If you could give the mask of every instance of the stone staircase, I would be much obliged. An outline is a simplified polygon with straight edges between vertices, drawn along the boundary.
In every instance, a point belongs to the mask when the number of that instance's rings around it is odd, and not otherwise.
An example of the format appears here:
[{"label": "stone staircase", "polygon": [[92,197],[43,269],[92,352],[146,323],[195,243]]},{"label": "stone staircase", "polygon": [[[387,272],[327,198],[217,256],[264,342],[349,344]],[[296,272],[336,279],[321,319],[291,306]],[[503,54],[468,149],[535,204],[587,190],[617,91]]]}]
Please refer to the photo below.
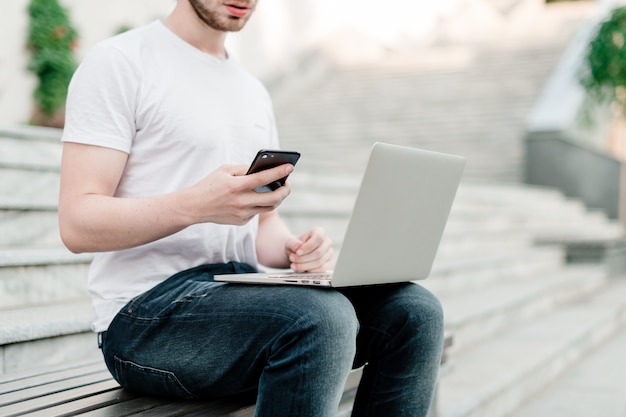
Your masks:
[{"label": "stone staircase", "polygon": [[[291,179],[293,193],[280,210],[295,233],[316,225],[324,226],[339,250],[371,143],[379,140],[468,156],[468,168],[460,188],[429,280],[419,282],[438,295],[444,306],[447,329],[455,338],[446,367],[442,370],[436,407],[439,417],[496,416],[623,416],[614,412],[623,406],[623,372],[599,373],[596,364],[622,365],[626,328],[626,280],[608,273],[605,263],[568,263],[567,242],[621,240],[624,230],[614,222],[551,189],[519,185],[524,119],[564,45],[552,40],[506,48],[492,45],[452,45],[414,53],[406,50],[389,55],[384,66],[360,65],[333,69],[292,100],[277,104],[276,110],[283,147],[301,151],[304,155]],[[74,255],[64,249],[58,237],[56,211],[60,152],[59,131],[33,128],[0,129],[0,373],[99,355],[89,325],[92,315],[84,287],[90,255]],[[604,378],[602,408],[593,399],[564,413],[556,412],[555,398],[562,401],[577,388],[577,399],[598,388],[589,378]]]},{"label": "stone staircase", "polygon": [[[298,88],[298,93],[276,103],[277,122],[283,146],[297,146],[305,157],[298,163],[301,169],[324,172],[335,171],[341,173],[358,170],[365,161],[371,144],[379,141],[465,155],[468,159],[465,176],[470,179],[518,182],[522,180],[523,141],[526,119],[570,39],[592,12],[592,4],[580,1],[579,4],[554,4],[520,22],[502,23],[499,30],[491,32],[481,42],[437,42],[429,47],[403,48],[382,51],[376,61],[357,61],[326,64],[331,69],[323,76]],[[457,18],[467,25],[466,18],[462,15]],[[509,3],[533,3],[521,0]]]},{"label": "stone staircase", "polygon": [[86,358],[97,353],[92,335],[88,334],[92,313],[86,290],[86,277],[91,255],[74,255],[64,248],[58,235],[57,208],[61,148],[59,131],[40,128],[0,129],[0,373],[13,371],[36,366],[44,366],[72,359]]}]

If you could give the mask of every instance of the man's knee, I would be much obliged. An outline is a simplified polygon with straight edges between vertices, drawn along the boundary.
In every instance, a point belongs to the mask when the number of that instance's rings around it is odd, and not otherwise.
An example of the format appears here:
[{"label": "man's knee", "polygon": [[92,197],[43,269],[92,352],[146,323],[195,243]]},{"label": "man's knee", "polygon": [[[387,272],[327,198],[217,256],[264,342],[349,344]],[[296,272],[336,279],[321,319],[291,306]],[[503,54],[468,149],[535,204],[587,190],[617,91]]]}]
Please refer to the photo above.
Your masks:
[{"label": "man's knee", "polygon": [[406,346],[412,346],[423,353],[432,350],[435,355],[443,343],[444,319],[443,309],[439,300],[428,290],[416,284],[408,283],[388,288],[388,292],[379,306],[370,311],[369,318],[369,325],[383,334],[391,335],[394,341],[393,345]]},{"label": "man's knee", "polygon": [[349,300],[339,293],[335,291],[321,290],[323,291],[314,291],[303,299],[301,307],[302,315],[300,319],[304,325],[310,324],[313,328],[313,330],[318,332],[354,340],[358,331],[358,322],[355,310]]},{"label": "man's knee", "polygon": [[348,356],[353,356],[356,349],[356,338],[359,328],[358,320],[354,308],[348,299],[338,292],[331,290],[308,290],[298,294],[299,298],[298,303],[291,303],[296,308],[290,313],[296,315],[296,319],[290,331],[308,339],[311,347],[325,352],[333,356],[333,351],[341,351]]},{"label": "man's knee", "polygon": [[405,287],[405,293],[399,298],[398,307],[406,317],[406,324],[412,327],[416,333],[423,337],[431,338],[436,340],[442,338],[444,325],[444,314],[442,306],[438,298],[425,288],[414,284],[410,284]]},{"label": "man's knee", "polygon": [[407,344],[413,346],[414,352],[418,361],[425,360],[431,357],[433,361],[439,359],[443,348],[444,330],[444,314],[442,306],[440,302],[434,295],[424,288],[414,284],[403,299],[402,308],[404,321],[403,324]]}]

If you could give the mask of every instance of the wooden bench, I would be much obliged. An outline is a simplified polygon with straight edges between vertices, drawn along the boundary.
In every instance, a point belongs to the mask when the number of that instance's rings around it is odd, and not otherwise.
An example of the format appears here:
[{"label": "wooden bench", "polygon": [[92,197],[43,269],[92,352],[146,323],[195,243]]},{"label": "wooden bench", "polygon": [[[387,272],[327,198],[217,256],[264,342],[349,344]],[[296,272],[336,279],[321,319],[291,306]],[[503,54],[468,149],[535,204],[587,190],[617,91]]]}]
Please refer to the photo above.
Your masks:
[{"label": "wooden bench", "polygon": [[[220,400],[204,401],[177,400],[148,397],[135,394],[121,388],[111,376],[102,360],[99,360],[36,370],[5,375],[0,375],[0,416],[5,417],[21,416],[38,417],[68,416],[105,417],[140,416],[178,416],[241,417],[254,416],[254,402]],[[348,415],[361,375],[361,369],[351,372],[345,388],[340,407],[340,414]],[[452,343],[451,337],[447,335],[444,352]],[[442,363],[447,359],[444,353]]]}]

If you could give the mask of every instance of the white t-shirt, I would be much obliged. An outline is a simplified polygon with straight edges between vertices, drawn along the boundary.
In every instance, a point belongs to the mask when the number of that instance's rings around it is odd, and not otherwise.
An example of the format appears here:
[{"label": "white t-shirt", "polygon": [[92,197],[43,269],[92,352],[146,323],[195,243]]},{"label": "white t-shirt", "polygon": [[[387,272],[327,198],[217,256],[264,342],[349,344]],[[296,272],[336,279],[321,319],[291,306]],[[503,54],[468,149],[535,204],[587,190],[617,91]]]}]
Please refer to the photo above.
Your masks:
[{"label": "white t-shirt", "polygon": [[[73,77],[68,94],[66,124],[62,140],[112,148],[128,153],[129,158],[115,195],[119,197],[143,197],[167,193],[192,185],[223,164],[249,164],[258,150],[264,148],[277,149],[278,141],[271,101],[265,88],[231,59],[221,60],[204,53],[182,40],[158,21],[145,27],[130,31],[100,43],[86,57]],[[208,223],[191,226],[180,232],[152,243],[130,249],[96,254],[90,270],[88,284],[97,318],[93,325],[95,331],[106,331],[114,316],[130,299],[151,288],[177,272],[202,264],[236,261],[257,265],[255,242],[258,223],[256,219],[245,226],[231,226]]]}]

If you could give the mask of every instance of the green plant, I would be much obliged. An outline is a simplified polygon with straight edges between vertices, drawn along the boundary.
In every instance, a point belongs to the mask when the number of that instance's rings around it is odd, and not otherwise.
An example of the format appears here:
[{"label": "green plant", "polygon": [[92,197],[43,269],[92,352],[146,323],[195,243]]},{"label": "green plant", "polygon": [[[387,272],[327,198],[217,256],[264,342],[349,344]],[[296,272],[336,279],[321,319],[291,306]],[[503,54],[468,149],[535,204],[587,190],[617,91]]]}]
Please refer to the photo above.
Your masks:
[{"label": "green plant", "polygon": [[607,102],[615,104],[622,113],[626,116],[626,7],[620,7],[613,10],[608,18],[601,24],[597,33],[590,43],[587,53],[581,78],[582,85],[592,98],[600,102]]},{"label": "green plant", "polygon": [[77,38],[77,33],[71,24],[67,10],[60,5],[57,0],[31,0],[28,9],[30,19],[27,46],[32,55],[27,68],[38,77],[38,84],[34,92],[34,99],[39,110],[45,115],[50,117],[57,111],[64,108],[69,82],[77,66],[73,51]]}]

